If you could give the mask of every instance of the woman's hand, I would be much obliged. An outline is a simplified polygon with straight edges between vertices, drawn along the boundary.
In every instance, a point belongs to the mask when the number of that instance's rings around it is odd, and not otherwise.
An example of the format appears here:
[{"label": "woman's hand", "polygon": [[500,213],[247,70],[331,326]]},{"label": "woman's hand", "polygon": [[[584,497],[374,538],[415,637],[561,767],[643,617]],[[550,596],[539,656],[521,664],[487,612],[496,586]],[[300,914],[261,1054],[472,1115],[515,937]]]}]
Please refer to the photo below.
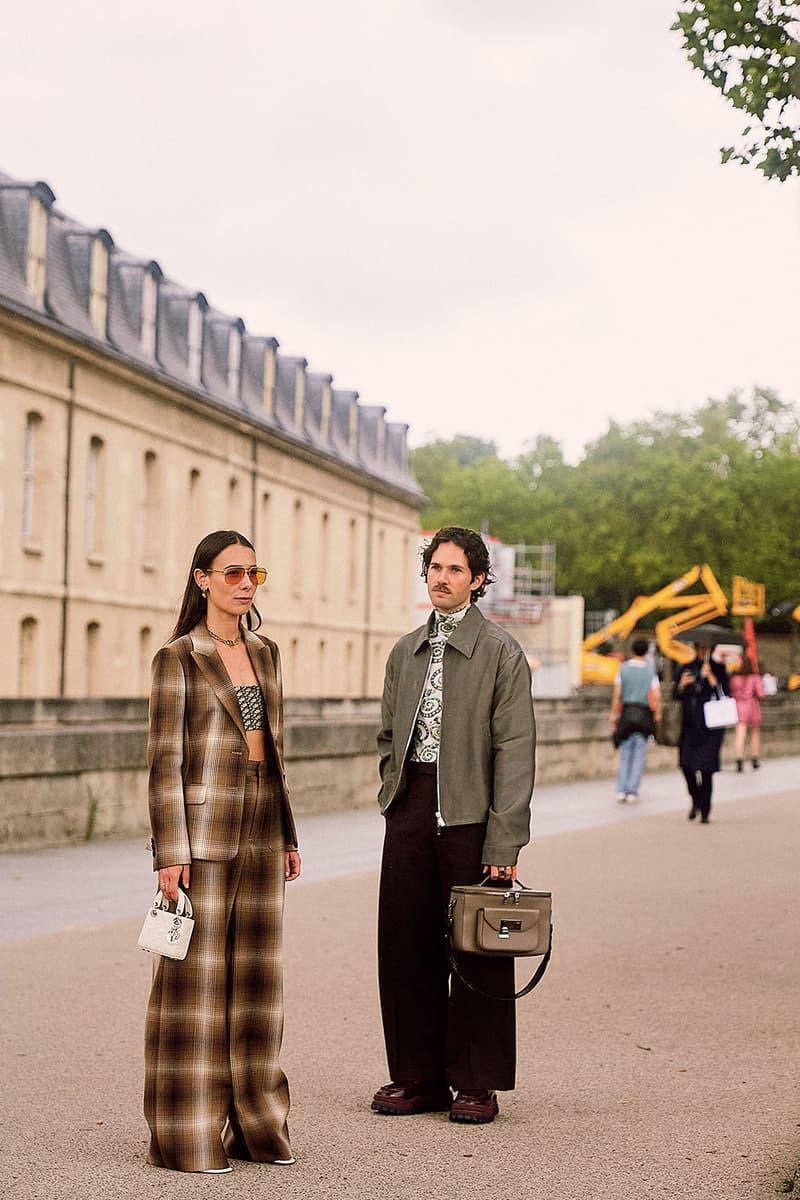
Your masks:
[{"label": "woman's hand", "polygon": [[177,902],[179,885],[184,889],[188,889],[190,881],[190,864],[184,864],[158,869],[158,888],[168,900]]},{"label": "woman's hand", "polygon": [[301,872],[301,857],[298,851],[295,850],[285,851],[285,881],[289,882],[299,877]]}]

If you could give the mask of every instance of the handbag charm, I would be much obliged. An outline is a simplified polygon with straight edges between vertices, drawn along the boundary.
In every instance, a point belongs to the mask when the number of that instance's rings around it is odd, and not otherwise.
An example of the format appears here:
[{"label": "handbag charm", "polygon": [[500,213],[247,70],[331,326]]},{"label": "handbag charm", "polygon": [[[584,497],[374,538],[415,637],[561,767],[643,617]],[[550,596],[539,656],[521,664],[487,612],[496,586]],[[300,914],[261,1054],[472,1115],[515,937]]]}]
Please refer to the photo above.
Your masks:
[{"label": "handbag charm", "polygon": [[178,899],[174,913],[170,911],[169,903],[159,890],[146,916],[138,941],[138,946],[143,950],[176,960],[182,960],[186,958],[195,923],[193,917],[193,909],[189,898],[179,887]]}]

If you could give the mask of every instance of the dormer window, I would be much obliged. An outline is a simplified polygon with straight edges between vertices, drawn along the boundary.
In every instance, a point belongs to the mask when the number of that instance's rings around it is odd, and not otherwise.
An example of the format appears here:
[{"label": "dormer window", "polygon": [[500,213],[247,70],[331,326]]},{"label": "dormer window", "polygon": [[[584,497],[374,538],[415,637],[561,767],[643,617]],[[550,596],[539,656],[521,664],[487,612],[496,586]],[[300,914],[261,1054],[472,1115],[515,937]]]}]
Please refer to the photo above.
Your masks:
[{"label": "dormer window", "polygon": [[203,313],[198,301],[190,303],[188,321],[188,369],[191,379],[196,382],[200,382],[201,377],[202,357],[203,325]]},{"label": "dormer window", "polygon": [[305,361],[297,365],[295,372],[294,401],[294,424],[297,429],[302,429],[304,416],[305,394]]},{"label": "dormer window", "polygon": [[228,346],[227,377],[227,383],[230,394],[235,397],[239,395],[240,387],[242,348],[242,335],[240,327],[236,324],[231,326],[229,333]]},{"label": "dormer window", "polygon": [[354,456],[357,455],[358,447],[358,419],[359,415],[357,405],[354,401],[350,406],[349,421],[349,433],[348,446],[350,454]]},{"label": "dormer window", "polygon": [[103,239],[97,237],[92,240],[90,263],[89,317],[95,330],[100,337],[105,337],[107,329],[108,295],[108,270],[109,258],[108,247]]},{"label": "dormer window", "polygon": [[321,437],[324,441],[328,441],[330,429],[330,423],[332,402],[331,389],[330,383],[326,383],[323,388],[321,399],[320,432]]},{"label": "dormer window", "polygon": [[276,348],[273,344],[265,349],[264,363],[263,406],[265,415],[273,418],[275,406],[276,372]]},{"label": "dormer window", "polygon": [[46,263],[48,220],[48,212],[42,200],[35,196],[30,199],[26,269],[26,282],[37,304],[43,304],[44,300],[46,280]]},{"label": "dormer window", "polygon": [[157,311],[158,285],[155,276],[147,269],[142,276],[141,311],[141,329],[140,338],[142,351],[150,358],[154,358],[156,349]]}]

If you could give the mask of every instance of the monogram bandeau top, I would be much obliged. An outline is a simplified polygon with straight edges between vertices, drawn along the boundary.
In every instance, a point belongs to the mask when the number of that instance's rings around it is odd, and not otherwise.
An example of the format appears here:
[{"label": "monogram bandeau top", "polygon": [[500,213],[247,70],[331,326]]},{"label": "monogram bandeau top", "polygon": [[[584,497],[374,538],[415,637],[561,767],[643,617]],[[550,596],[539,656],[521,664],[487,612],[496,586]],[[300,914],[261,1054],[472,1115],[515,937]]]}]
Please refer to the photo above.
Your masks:
[{"label": "monogram bandeau top", "polygon": [[244,725],[246,731],[255,731],[265,729],[266,725],[263,697],[260,687],[256,684],[236,686],[235,690]]}]

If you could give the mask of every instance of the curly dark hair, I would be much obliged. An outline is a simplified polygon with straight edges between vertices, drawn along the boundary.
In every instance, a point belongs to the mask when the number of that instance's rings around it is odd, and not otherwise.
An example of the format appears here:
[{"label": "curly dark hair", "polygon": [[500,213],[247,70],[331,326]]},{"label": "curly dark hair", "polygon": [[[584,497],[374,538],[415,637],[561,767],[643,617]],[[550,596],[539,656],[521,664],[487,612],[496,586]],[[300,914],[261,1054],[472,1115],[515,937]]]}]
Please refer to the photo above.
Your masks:
[{"label": "curly dark hair", "polygon": [[[242,545],[254,551],[252,543],[241,533],[231,530],[220,530],[207,534],[196,547],[192,560],[177,622],[169,640],[175,640],[192,630],[206,615],[206,599],[194,579],[194,573],[196,569],[206,572],[210,569],[215,558],[225,549],[232,545]],[[261,615],[253,604],[245,617],[246,628],[253,630],[261,626]]]},{"label": "curly dark hair", "polygon": [[471,592],[471,602],[474,603],[484,595],[489,585],[495,581],[487,546],[479,533],[465,527],[444,527],[437,531],[421,553],[422,566],[421,574],[427,581],[428,571],[433,555],[438,547],[445,543],[453,543],[464,551],[469,567],[472,579],[482,573],[485,577],[481,585]]}]

